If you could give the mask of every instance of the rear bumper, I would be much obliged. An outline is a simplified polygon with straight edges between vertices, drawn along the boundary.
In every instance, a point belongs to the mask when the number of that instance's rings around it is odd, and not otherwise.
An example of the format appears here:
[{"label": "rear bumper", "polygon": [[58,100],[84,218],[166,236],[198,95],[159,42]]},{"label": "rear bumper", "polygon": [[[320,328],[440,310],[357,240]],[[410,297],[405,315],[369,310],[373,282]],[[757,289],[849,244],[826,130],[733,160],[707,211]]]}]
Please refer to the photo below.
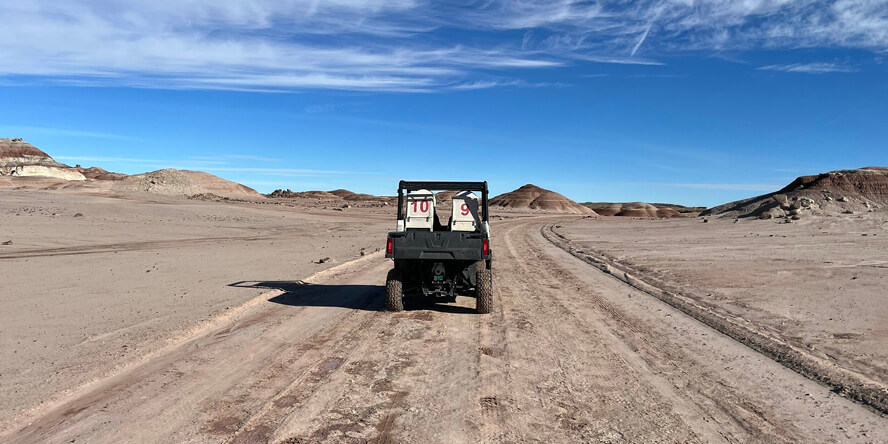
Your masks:
[{"label": "rear bumper", "polygon": [[390,232],[388,237],[393,241],[392,253],[386,252],[386,257],[398,260],[405,259],[442,261],[447,260],[474,261],[490,259],[490,255],[483,255],[482,244],[484,237],[482,233],[458,232],[406,231],[408,232]]}]

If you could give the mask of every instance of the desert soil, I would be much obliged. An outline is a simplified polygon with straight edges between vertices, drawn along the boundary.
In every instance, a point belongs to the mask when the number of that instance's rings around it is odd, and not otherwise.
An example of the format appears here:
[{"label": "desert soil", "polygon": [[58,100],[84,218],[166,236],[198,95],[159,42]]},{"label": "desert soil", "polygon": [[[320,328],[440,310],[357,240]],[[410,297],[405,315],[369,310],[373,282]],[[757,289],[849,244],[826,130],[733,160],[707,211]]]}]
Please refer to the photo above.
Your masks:
[{"label": "desert soil", "polygon": [[[493,222],[495,310],[491,315],[474,314],[474,299],[462,296],[454,304],[410,305],[405,313],[384,312],[383,280],[392,263],[374,251],[392,222],[391,209],[351,208],[344,211],[303,206],[135,198],[128,200],[29,192],[4,192],[0,198],[0,228],[13,244],[0,247],[4,288],[0,309],[0,442],[837,442],[888,442],[888,419],[809,380],[579,260],[541,238],[540,226],[562,221],[565,217],[497,217]],[[335,261],[317,265],[311,261],[328,255]]]},{"label": "desert soil", "polygon": [[555,230],[577,244],[627,265],[656,282],[675,289],[752,324],[755,328],[777,337],[814,355],[888,385],[888,217],[885,211],[861,214],[804,218],[791,224],[770,220],[751,220],[711,219],[705,224],[701,219],[616,221],[612,218],[574,220]]},{"label": "desert soil", "polygon": [[[32,406],[78,386],[103,377],[178,338],[204,323],[228,312],[265,290],[249,286],[275,280],[294,280],[356,258],[380,249],[378,234],[391,225],[390,218],[365,212],[362,217],[342,216],[343,212],[284,205],[224,204],[144,194],[125,199],[46,192],[6,190],[0,193],[0,243],[11,241],[12,245],[0,245],[0,426]],[[331,258],[323,264],[315,263],[324,258]]]}]

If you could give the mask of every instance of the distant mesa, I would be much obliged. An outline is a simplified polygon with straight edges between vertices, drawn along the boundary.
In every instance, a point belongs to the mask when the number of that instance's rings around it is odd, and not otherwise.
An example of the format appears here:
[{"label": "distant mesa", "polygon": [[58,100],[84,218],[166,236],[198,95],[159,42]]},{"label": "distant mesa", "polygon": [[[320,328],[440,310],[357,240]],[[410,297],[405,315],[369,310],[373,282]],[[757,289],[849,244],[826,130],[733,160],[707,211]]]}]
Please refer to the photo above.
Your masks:
[{"label": "distant mesa", "polygon": [[52,178],[67,180],[85,181],[86,177],[78,170],[56,161],[46,153],[20,138],[0,138],[0,176]]},{"label": "distant mesa", "polygon": [[663,203],[650,203],[658,208],[669,208],[675,210],[683,216],[690,217],[695,217],[708,208],[698,206],[690,207],[682,205],[677,204]]},{"label": "distant mesa", "polygon": [[865,168],[833,171],[816,175],[801,176],[785,187],[775,192],[713,207],[700,214],[704,216],[734,217],[738,218],[755,217],[766,219],[775,218],[798,219],[805,215],[852,214],[856,212],[870,212],[888,208],[888,167],[866,167]]},{"label": "distant mesa", "polygon": [[435,199],[437,204],[446,206],[451,204],[453,199],[455,195],[459,193],[462,190],[449,190],[447,191],[442,191],[435,194]]},{"label": "distant mesa", "polygon": [[571,200],[560,194],[552,191],[541,188],[532,184],[527,184],[511,192],[505,193],[490,199],[489,204],[493,207],[538,210],[561,213],[589,215],[596,215],[597,213],[591,209]]},{"label": "distant mesa", "polygon": [[326,200],[342,200],[340,197],[325,191],[311,191],[295,192],[289,189],[284,190],[282,189],[278,189],[266,195],[266,197],[275,198],[300,198]]},{"label": "distant mesa", "polygon": [[6,184],[25,189],[68,190],[91,192],[147,192],[156,194],[179,195],[213,194],[219,196],[233,198],[262,198],[261,194],[249,187],[203,172],[171,169],[167,169],[134,175],[110,172],[98,167],[85,168],[79,165],[72,167],[58,162],[45,152],[19,138],[0,138],[0,184]]},{"label": "distant mesa", "polygon": [[391,200],[391,197],[385,196],[377,196],[368,194],[358,193],[343,189],[333,190],[328,192],[331,194],[337,196],[343,200],[352,201],[386,201]]},{"label": "distant mesa", "polygon": [[583,203],[583,205],[592,209],[600,215],[605,216],[637,217],[644,218],[664,218],[685,217],[682,213],[678,211],[675,205],[661,204],[656,205],[642,202],[631,202],[627,203]]},{"label": "distant mesa", "polygon": [[867,167],[858,169],[834,171],[817,175],[801,176],[776,193],[787,193],[805,190],[810,191],[824,191],[828,193],[847,194],[888,204],[888,167]]},{"label": "distant mesa", "polygon": [[396,197],[384,196],[376,196],[368,194],[357,193],[343,189],[328,191],[311,190],[307,191],[297,191],[278,189],[264,196],[274,198],[293,198],[312,199],[324,201],[329,200],[356,202],[370,202],[381,203],[396,200]]},{"label": "distant mesa", "polygon": [[16,163],[26,165],[41,165],[59,167],[67,167],[55,161],[51,156],[29,143],[20,138],[0,138],[0,164]]},{"label": "distant mesa", "polygon": [[343,200],[338,196],[329,192],[323,191],[306,191],[308,192],[298,193],[304,196],[303,197],[326,200]]}]

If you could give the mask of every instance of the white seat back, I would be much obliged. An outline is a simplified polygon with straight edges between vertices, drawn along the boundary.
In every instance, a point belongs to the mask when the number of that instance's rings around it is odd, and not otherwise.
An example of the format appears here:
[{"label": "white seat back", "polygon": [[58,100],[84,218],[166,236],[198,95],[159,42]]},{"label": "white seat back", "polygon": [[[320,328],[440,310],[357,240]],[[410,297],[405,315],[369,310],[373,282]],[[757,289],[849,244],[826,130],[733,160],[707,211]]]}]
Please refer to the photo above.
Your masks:
[{"label": "white seat back", "polygon": [[435,197],[433,193],[427,190],[417,190],[407,193],[407,201],[406,224],[406,229],[420,229],[432,231],[434,228],[435,202]]},{"label": "white seat back", "polygon": [[479,199],[475,194],[469,191],[462,191],[453,196],[452,214],[450,220],[450,231],[462,231],[473,232],[477,230],[480,222],[479,213]]}]

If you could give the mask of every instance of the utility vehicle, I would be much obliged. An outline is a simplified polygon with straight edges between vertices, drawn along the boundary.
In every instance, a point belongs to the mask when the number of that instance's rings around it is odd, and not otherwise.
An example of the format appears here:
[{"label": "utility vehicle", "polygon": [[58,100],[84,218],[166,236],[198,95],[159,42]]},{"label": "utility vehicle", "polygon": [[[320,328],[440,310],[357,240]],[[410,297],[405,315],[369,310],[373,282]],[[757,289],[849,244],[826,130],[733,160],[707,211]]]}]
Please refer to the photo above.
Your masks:
[{"label": "utility vehicle", "polygon": [[[489,313],[492,308],[492,279],[488,197],[488,182],[428,182],[399,181],[396,231],[388,233],[385,256],[394,260],[394,268],[388,272],[386,283],[386,306],[389,311],[403,311],[405,295],[430,298],[437,302],[454,302],[457,295],[476,296],[476,308],[479,313]],[[442,224],[437,212],[435,191],[454,191],[448,223]],[[446,201],[440,205],[446,208]],[[480,192],[480,198],[474,192]]]}]

